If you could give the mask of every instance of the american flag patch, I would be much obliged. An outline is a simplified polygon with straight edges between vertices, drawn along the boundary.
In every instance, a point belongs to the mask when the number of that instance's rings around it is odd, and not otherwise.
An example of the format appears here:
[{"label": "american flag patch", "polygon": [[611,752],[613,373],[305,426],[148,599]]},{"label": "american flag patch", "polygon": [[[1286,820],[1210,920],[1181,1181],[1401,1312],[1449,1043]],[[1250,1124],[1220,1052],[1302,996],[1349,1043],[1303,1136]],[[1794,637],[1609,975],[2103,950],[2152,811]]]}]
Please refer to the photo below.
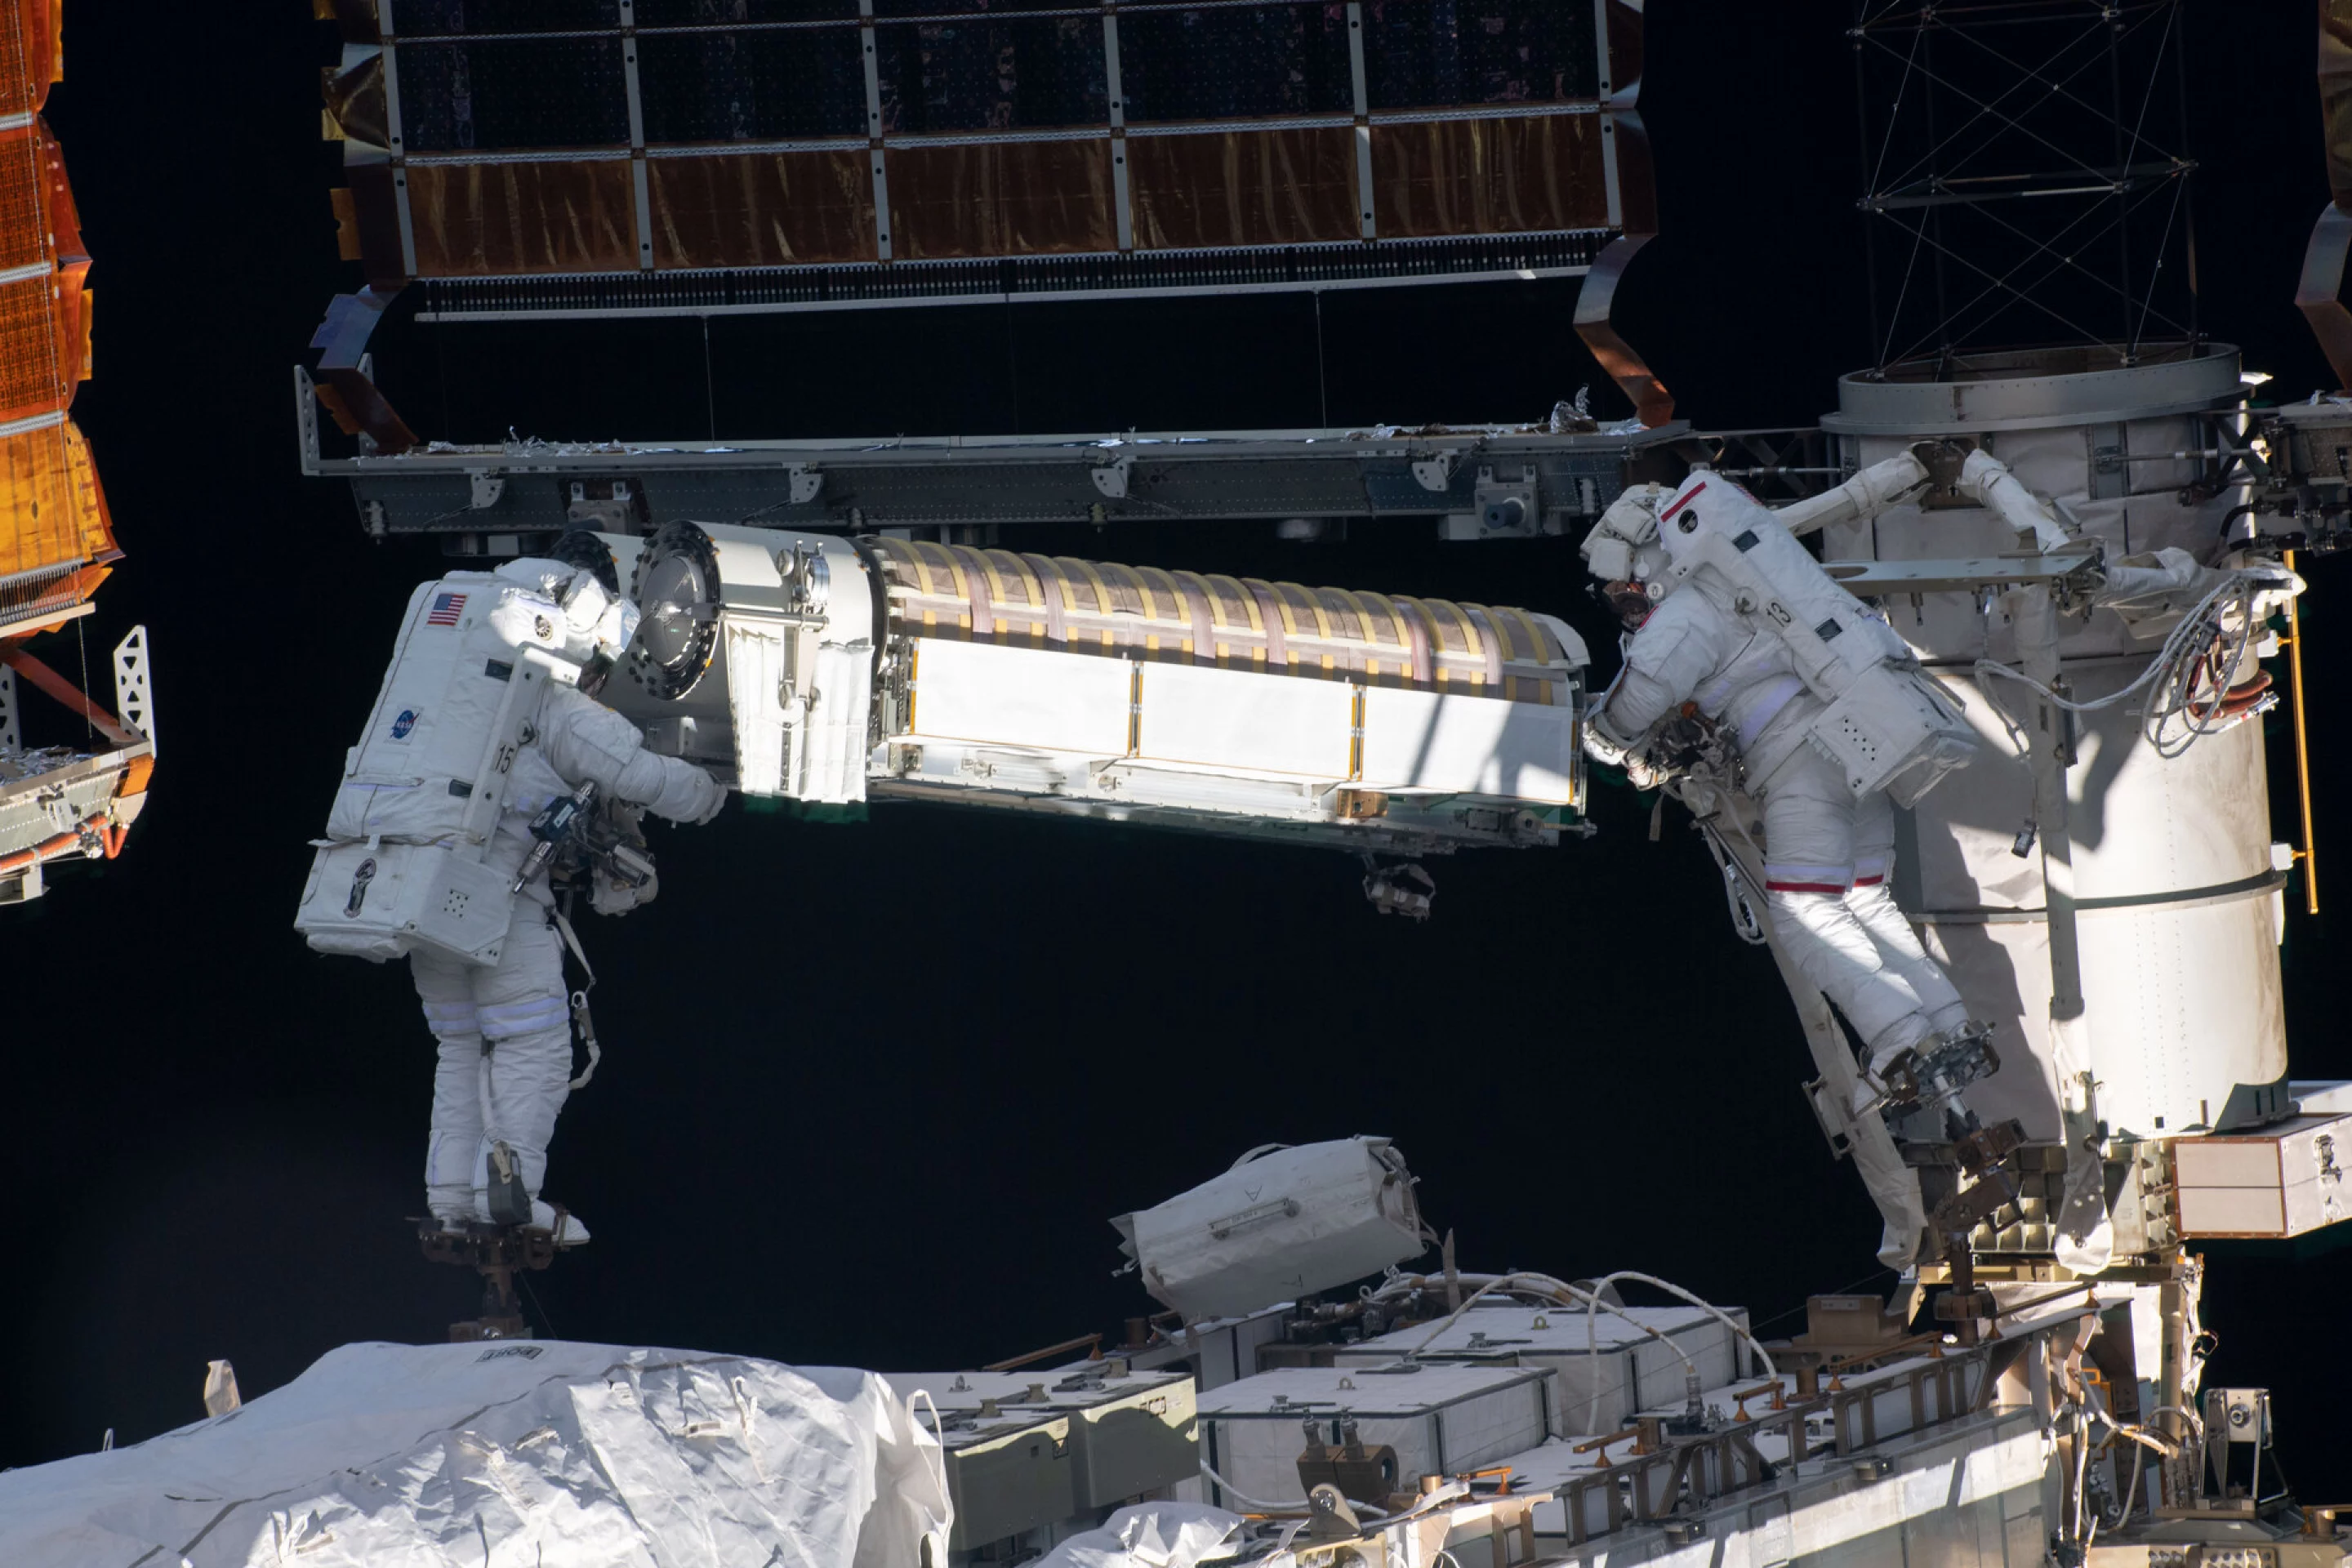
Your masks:
[{"label": "american flag patch", "polygon": [[446,593],[436,595],[425,623],[433,626],[457,626],[467,596],[463,594]]}]

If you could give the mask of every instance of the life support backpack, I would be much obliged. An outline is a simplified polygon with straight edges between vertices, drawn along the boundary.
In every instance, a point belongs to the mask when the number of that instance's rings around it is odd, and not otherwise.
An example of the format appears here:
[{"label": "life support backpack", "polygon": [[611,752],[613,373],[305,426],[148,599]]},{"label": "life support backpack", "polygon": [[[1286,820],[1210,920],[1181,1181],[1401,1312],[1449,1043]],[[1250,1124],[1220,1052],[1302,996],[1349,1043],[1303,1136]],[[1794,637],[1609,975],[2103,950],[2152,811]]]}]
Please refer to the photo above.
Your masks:
[{"label": "life support backpack", "polygon": [[1825,705],[1805,739],[1843,769],[1855,795],[1880,788],[1906,808],[1976,754],[1978,737],[1950,697],[1923,672],[1899,637],[1832,579],[1774,515],[1734,483],[1705,469],[1696,469],[1657,510],[1659,541],[1669,559],[1668,576],[1678,583],[1709,571],[1729,588],[1732,606],[1748,624],[1775,635],[1788,647],[1799,677]]},{"label": "life support backpack", "polygon": [[365,730],[351,750],[294,924],[313,949],[382,962],[425,947],[476,964],[496,963],[513,905],[512,875],[483,863],[505,803],[516,754],[531,741],[549,685],[576,679],[578,666],[566,648],[579,641],[558,602],[529,585],[492,574],[466,572],[420,585],[412,596],[392,660]]}]

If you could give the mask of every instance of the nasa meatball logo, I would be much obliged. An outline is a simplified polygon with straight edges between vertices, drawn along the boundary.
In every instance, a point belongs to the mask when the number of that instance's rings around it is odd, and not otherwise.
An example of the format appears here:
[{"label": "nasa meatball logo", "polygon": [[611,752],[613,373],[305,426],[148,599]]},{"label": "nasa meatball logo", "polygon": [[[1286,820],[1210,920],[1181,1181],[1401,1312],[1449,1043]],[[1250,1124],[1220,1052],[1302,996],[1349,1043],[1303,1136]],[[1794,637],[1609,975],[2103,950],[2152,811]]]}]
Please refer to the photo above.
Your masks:
[{"label": "nasa meatball logo", "polygon": [[420,716],[415,709],[404,709],[397,715],[391,727],[391,738],[396,741],[404,741],[414,731]]},{"label": "nasa meatball logo", "polygon": [[352,879],[343,913],[346,919],[356,918],[363,906],[369,885],[376,874],[376,861],[371,857],[361,863]]}]

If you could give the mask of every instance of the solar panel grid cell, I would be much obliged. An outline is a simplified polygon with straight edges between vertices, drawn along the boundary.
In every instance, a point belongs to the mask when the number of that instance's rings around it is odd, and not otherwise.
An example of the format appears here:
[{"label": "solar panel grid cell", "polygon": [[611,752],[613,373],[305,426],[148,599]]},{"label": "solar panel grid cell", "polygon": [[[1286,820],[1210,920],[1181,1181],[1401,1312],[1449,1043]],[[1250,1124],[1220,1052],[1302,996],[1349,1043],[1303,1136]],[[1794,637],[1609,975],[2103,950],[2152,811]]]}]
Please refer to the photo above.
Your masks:
[{"label": "solar panel grid cell", "polygon": [[640,29],[664,26],[699,26],[737,22],[785,24],[845,20],[854,24],[859,15],[856,0],[638,0],[634,9]]},{"label": "solar panel grid cell", "polygon": [[41,196],[45,175],[38,144],[28,130],[0,136],[0,269],[11,269],[47,259],[47,226]]},{"label": "solar panel grid cell", "polygon": [[1345,7],[1328,4],[1288,4],[1121,11],[1122,76],[1129,123],[1352,112],[1353,94]]},{"label": "solar panel grid cell", "polygon": [[863,145],[854,150],[654,159],[647,163],[657,267],[667,268],[758,268],[872,261],[877,251],[873,188]]},{"label": "solar panel grid cell", "polygon": [[1563,102],[1594,99],[1599,88],[1598,53],[1591,19],[1557,0],[1370,0],[1365,6],[1365,47],[1368,96],[1373,110],[1402,110],[1450,105]]},{"label": "solar panel grid cell", "polygon": [[619,37],[589,36],[523,39],[486,39],[401,46],[398,63],[405,146],[412,153],[626,145],[630,134]]},{"label": "solar panel grid cell", "polygon": [[717,31],[638,37],[639,82],[646,141],[654,144],[733,141],[769,141],[865,134],[866,104],[859,29],[840,27],[761,32]]},{"label": "solar panel grid cell", "polygon": [[895,134],[1014,129],[1051,129],[1108,125],[1104,30],[1098,13],[1074,16],[956,17],[877,26],[875,30],[885,132]]},{"label": "solar panel grid cell", "polygon": [[399,0],[394,9],[394,24],[401,37],[475,34],[558,31],[581,28],[616,27],[619,24],[619,0]]}]

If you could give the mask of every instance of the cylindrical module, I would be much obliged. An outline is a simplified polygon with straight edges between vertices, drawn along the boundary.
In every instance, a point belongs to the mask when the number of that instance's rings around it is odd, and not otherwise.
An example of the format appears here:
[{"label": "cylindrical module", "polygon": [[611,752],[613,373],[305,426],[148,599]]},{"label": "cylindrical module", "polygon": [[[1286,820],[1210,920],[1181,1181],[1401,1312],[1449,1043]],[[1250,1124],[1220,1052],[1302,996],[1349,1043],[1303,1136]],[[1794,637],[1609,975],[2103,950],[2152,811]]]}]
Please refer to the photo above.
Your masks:
[{"label": "cylindrical module", "polygon": [[1435,848],[1457,841],[1546,841],[1583,802],[1577,710],[1585,650],[1574,632],[1554,618],[1520,610],[882,538],[866,542],[887,584],[889,656],[882,721],[890,743],[877,770],[877,794],[984,790],[1063,809],[1203,826],[1242,817],[1263,828]]},{"label": "cylindrical module", "polygon": [[[2115,1134],[2145,1138],[2252,1125],[2284,1110],[2286,1069],[2278,960],[2278,902],[2260,724],[2240,723],[2166,758],[2143,736],[2137,698],[2074,718],[2067,805],[2084,1015],[2097,1115]],[[2199,413],[2232,405],[2239,395],[2236,350],[2210,344],[2122,369],[2084,369],[2079,350],[2011,355],[1967,379],[1847,376],[1825,428],[1843,439],[1846,459],[1867,466],[1929,439],[1969,439],[2000,459],[2026,488],[2104,545],[2108,562],[2172,545],[2210,557],[2231,498],[2183,500],[2205,433]],[[1975,1015],[1993,1021],[2003,1070],[1970,1090],[1970,1105],[1988,1119],[2016,1116],[2034,1141],[2060,1139],[2059,1081],[2047,1020],[2052,989],[2042,859],[2027,837],[2034,818],[2032,781],[2016,739],[2036,700],[2014,683],[1976,681],[1976,660],[2016,661],[2015,639],[2002,607],[1947,593],[1887,602],[1889,619],[1969,711],[1985,743],[1979,762],[1947,779],[1912,814],[1896,888]],[[1823,531],[1831,559],[1980,559],[2020,547],[2009,527],[1989,511],[1931,492],[1925,501]],[[2137,677],[2161,643],[2105,609],[2063,622],[2062,674],[2077,701],[2110,694]]]},{"label": "cylindrical module", "polygon": [[962,802],[1414,853],[1471,845],[1551,843],[1582,809],[1582,642],[1559,619],[1525,611],[887,538],[856,540],[735,527],[675,524],[652,540],[614,542],[639,593],[646,623],[622,701],[669,749],[730,765],[744,793],[831,804],[884,796]]}]

